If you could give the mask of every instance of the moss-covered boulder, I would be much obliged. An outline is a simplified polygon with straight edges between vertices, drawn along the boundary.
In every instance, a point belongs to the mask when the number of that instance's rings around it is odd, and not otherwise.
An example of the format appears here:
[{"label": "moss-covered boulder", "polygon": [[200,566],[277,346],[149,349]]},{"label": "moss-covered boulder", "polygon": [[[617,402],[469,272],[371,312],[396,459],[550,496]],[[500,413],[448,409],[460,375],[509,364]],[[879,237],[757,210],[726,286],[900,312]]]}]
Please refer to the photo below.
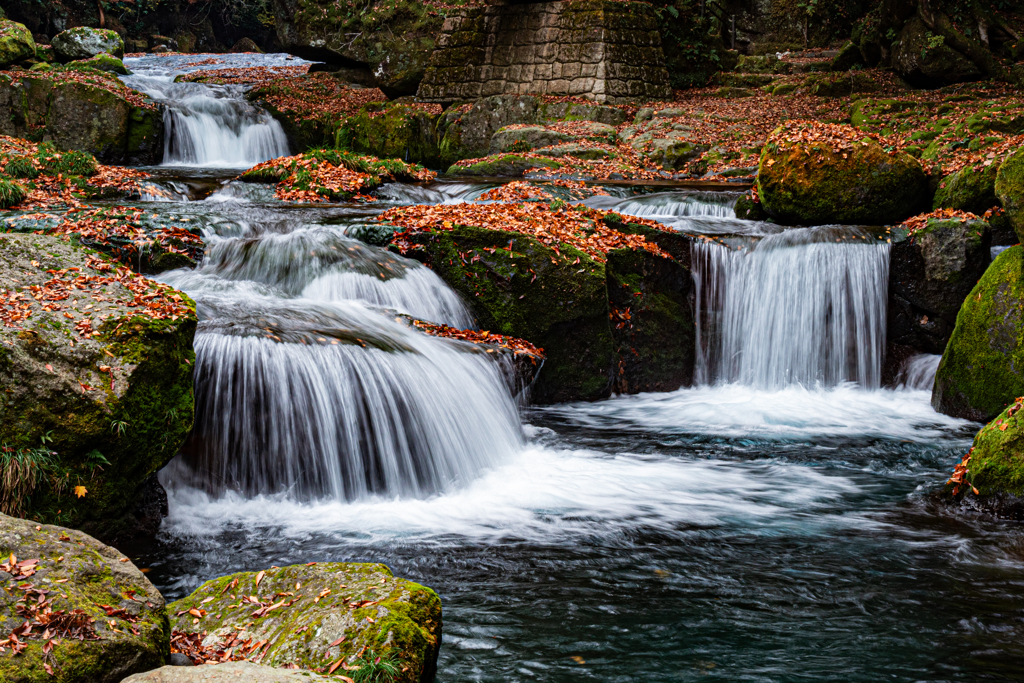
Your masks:
[{"label": "moss-covered boulder", "polygon": [[[0,593],[0,679],[7,683],[117,683],[127,676],[163,665],[169,654],[170,631],[164,600],[158,591],[124,555],[81,532],[0,515]],[[12,633],[17,635],[17,645],[8,640]]]},{"label": "moss-covered boulder", "polygon": [[1006,250],[997,257],[965,300],[957,317],[956,326],[944,353],[936,375],[931,405],[938,411],[950,415],[978,421],[990,421],[1018,396],[1024,396],[1024,313],[1020,304],[1024,297],[1024,247],[1016,246]]},{"label": "moss-covered boulder", "polygon": [[758,194],[766,213],[783,223],[810,225],[835,223],[852,224],[888,224],[897,223],[916,213],[929,199],[927,178],[919,162],[907,154],[886,152],[874,139],[864,138],[843,149],[828,141],[810,142],[789,139],[777,133],[762,152],[758,176]]},{"label": "moss-covered boulder", "polygon": [[898,39],[894,44],[891,59],[893,69],[903,78],[918,87],[933,87],[966,81],[979,80],[983,75],[975,64],[946,43],[943,36],[932,34],[922,19],[915,16],[905,23]]},{"label": "moss-covered boulder", "polygon": [[120,36],[113,30],[92,28],[80,26],[62,32],[53,37],[51,44],[59,61],[65,63],[77,60],[86,60],[102,53],[106,53],[120,59],[124,58],[124,43]]},{"label": "moss-covered boulder", "polygon": [[994,163],[987,166],[968,166],[940,181],[933,200],[933,209],[954,209],[982,215],[985,211],[999,204],[995,191],[996,176],[999,166]]},{"label": "moss-covered boulder", "polygon": [[49,140],[60,150],[77,150],[91,153],[104,163],[127,164],[159,163],[163,153],[163,118],[160,109],[138,93],[127,88],[114,74],[88,69],[85,81],[69,79],[59,71],[48,73],[0,74],[0,134],[23,138],[34,141]]},{"label": "moss-covered boulder", "polygon": [[[570,134],[538,125],[508,127],[500,129],[492,136],[490,144],[490,154],[496,154],[514,152],[524,152],[568,142],[575,142],[578,138]],[[610,130],[614,135],[614,127]]]},{"label": "moss-covered boulder", "polygon": [[1024,242],[1024,196],[1024,146],[1005,159],[999,167],[995,182],[995,193],[1002,204],[1011,223],[1019,238]]},{"label": "moss-covered boulder", "polygon": [[447,175],[486,177],[519,177],[532,168],[538,168],[556,170],[562,167],[561,163],[553,159],[541,157],[535,154],[521,154],[507,153],[493,155],[478,159],[469,159],[450,166],[447,171]]},{"label": "moss-covered boulder", "polygon": [[405,255],[426,263],[469,302],[480,328],[528,340],[545,351],[547,358],[532,392],[533,399],[541,404],[576,400],[593,400],[609,396],[612,387],[615,347],[610,328],[604,264],[571,247],[563,246],[558,252],[534,239],[518,233],[456,225],[452,230],[422,232],[409,237],[413,247]]},{"label": "moss-covered boulder", "polygon": [[121,683],[313,683],[335,683],[343,679],[333,676],[323,676],[304,670],[287,670],[245,661],[233,661],[210,666],[195,667],[179,666],[165,666],[158,669],[126,678]]},{"label": "moss-covered boulder", "polygon": [[73,61],[67,64],[67,68],[76,69],[93,69],[121,75],[127,75],[131,73],[124,65],[121,59],[106,53],[101,53],[87,59]]},{"label": "moss-covered boulder", "polygon": [[36,47],[31,33],[25,25],[0,17],[0,68],[5,68],[10,65],[29,57],[33,57],[36,52]]},{"label": "moss-covered boulder", "polygon": [[890,257],[888,342],[909,346],[927,353],[942,353],[954,329],[961,306],[990,264],[990,227],[984,220],[928,218],[923,227],[912,231],[903,226],[892,230]]},{"label": "moss-covered boulder", "polygon": [[422,108],[399,104],[365,106],[357,115],[347,119],[342,127],[337,130],[335,146],[382,158],[394,158],[435,167],[441,164],[437,131],[437,124],[440,114],[431,113]]},{"label": "moss-covered boulder", "polygon": [[20,459],[36,463],[20,478],[0,482],[2,511],[80,528],[103,538],[114,538],[140,532],[134,513],[144,499],[146,481],[172,458],[190,430],[193,418],[192,371],[194,356],[192,344],[197,322],[194,303],[184,295],[113,264],[92,251],[55,236],[31,234],[0,234],[0,312],[5,322],[0,331],[0,442]]},{"label": "moss-covered boulder", "polygon": [[734,208],[734,213],[737,218],[745,220],[763,221],[769,217],[764,210],[760,201],[755,201],[752,192],[746,192],[738,198]]},{"label": "moss-covered boulder", "polygon": [[340,660],[351,676],[354,668],[369,663],[364,657],[368,652],[397,662],[399,672],[395,683],[429,683],[434,680],[442,626],[441,602],[434,590],[395,576],[382,564],[315,563],[269,569],[258,573],[244,572],[208,581],[189,596],[167,606],[174,630],[205,633],[204,644],[266,642],[259,662],[278,667],[292,665],[315,671],[324,671]]}]

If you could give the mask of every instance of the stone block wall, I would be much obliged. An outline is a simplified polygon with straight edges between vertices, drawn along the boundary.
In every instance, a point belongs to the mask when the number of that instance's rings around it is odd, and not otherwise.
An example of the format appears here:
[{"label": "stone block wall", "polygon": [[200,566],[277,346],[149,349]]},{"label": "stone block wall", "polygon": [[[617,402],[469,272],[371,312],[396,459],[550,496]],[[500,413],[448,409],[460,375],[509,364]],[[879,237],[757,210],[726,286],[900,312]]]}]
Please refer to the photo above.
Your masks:
[{"label": "stone block wall", "polygon": [[616,103],[640,99],[666,99],[672,96],[655,14],[647,4],[609,0],[568,0],[549,2],[517,3],[506,0],[460,10],[447,17],[417,94],[419,99],[430,102],[450,102],[504,94],[530,94],[586,97],[601,102]]}]

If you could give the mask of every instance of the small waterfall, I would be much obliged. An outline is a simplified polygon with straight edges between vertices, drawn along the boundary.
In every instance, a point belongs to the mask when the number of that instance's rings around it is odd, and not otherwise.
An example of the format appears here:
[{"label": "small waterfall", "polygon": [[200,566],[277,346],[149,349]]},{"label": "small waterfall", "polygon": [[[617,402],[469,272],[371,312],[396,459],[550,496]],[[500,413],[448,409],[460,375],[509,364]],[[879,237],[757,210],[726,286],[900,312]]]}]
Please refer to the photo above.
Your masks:
[{"label": "small waterfall", "polygon": [[809,386],[833,386],[845,382],[855,382],[866,388],[879,388],[884,354],[889,245],[857,230],[824,227],[790,230],[758,240],[745,239],[736,250],[715,242],[693,241],[693,273],[697,289],[698,349],[697,378],[700,383],[738,383],[771,390],[794,384]]},{"label": "small waterfall", "polygon": [[907,359],[900,371],[897,383],[899,387],[915,390],[923,390],[931,392],[933,387],[937,370],[942,358],[941,354],[917,354]]},{"label": "small waterfall", "polygon": [[674,191],[657,193],[624,199],[607,196],[596,196],[583,201],[586,205],[608,211],[615,211],[623,214],[657,220],[664,218],[693,217],[702,216],[724,218],[735,218],[734,208],[739,194],[732,192],[686,192]]}]

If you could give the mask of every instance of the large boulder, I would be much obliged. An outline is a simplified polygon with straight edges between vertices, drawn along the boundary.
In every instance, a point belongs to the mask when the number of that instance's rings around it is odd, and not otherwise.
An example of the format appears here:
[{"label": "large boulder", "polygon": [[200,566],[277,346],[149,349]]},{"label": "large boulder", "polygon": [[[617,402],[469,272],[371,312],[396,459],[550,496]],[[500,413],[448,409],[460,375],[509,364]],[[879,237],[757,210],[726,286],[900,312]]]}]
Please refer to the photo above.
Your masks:
[{"label": "large boulder", "polygon": [[1020,147],[1016,152],[1005,159],[999,167],[995,183],[995,193],[1002,204],[1019,238],[1024,242],[1024,147]]},{"label": "large boulder", "polygon": [[47,521],[58,521],[108,539],[137,533],[142,522],[134,514],[147,496],[150,477],[173,457],[191,427],[193,416],[192,380],[193,340],[197,322],[194,304],[186,296],[107,261],[97,253],[54,236],[33,234],[0,234],[0,313],[4,322],[0,334],[0,441],[35,465],[3,499],[4,511]]},{"label": "large boulder", "polygon": [[929,218],[921,228],[912,231],[905,226],[896,227],[891,233],[889,322],[887,338],[890,342],[913,347],[927,353],[942,353],[956,324],[958,314],[965,299],[985,272],[991,262],[989,225],[981,219],[951,218]]},{"label": "large boulder", "polygon": [[896,73],[914,85],[920,87],[932,87],[980,79],[984,76],[975,64],[946,43],[942,35],[933,35],[921,18],[915,16],[905,23],[898,40],[893,47],[891,62]]},{"label": "large boulder", "polygon": [[7,683],[119,683],[124,677],[163,665],[168,658],[170,630],[163,597],[126,556],[81,532],[56,526],[45,525],[0,514],[0,609],[0,679]]},{"label": "large boulder", "polygon": [[259,663],[273,666],[295,666],[313,671],[338,670],[336,663],[351,674],[352,667],[367,664],[364,657],[368,651],[396,662],[400,672],[394,683],[430,683],[434,678],[441,639],[441,601],[432,589],[395,576],[382,564],[312,563],[236,574],[208,581],[187,597],[167,606],[174,630],[204,634],[203,645],[217,645],[234,655],[254,655],[253,643],[260,643]]},{"label": "large boulder", "polygon": [[67,68],[74,69],[92,69],[122,75],[127,75],[131,73],[125,66],[122,60],[107,53],[101,53],[90,58],[71,62],[67,66]]},{"label": "large boulder", "polygon": [[783,223],[810,225],[835,223],[876,225],[897,223],[916,213],[929,199],[927,178],[919,162],[907,154],[886,152],[873,138],[845,141],[845,148],[831,141],[816,142],[788,138],[791,131],[777,132],[765,147],[761,156],[758,177],[758,194],[766,213]]},{"label": "large boulder", "polygon": [[159,163],[163,153],[163,117],[158,107],[138,93],[129,89],[112,74],[91,70],[92,83],[82,83],[58,75],[35,73],[22,75],[0,74],[0,134],[37,141],[48,138],[58,149],[91,152],[103,163],[128,164]]},{"label": "large boulder", "polygon": [[335,142],[339,147],[382,158],[396,158],[435,167],[440,164],[439,143],[437,132],[437,123],[440,115],[420,108],[399,104],[367,105],[356,115],[347,119],[343,127],[338,130]]},{"label": "large boulder", "polygon": [[21,60],[35,56],[36,48],[32,35],[28,28],[22,24],[5,19],[0,17],[0,68],[4,68]]},{"label": "large boulder", "polygon": [[124,58],[124,42],[116,32],[108,29],[98,29],[81,26],[66,30],[53,37],[51,44],[59,61],[65,63],[77,60],[89,59],[102,53],[106,53],[120,59]]},{"label": "large boulder", "polygon": [[289,670],[243,661],[233,661],[220,664],[198,667],[176,666],[166,666],[144,673],[133,675],[123,680],[122,683],[312,683],[337,683],[340,678],[317,675],[305,670]]},{"label": "large boulder", "polygon": [[966,166],[959,171],[941,180],[935,194],[933,201],[933,209],[954,209],[982,215],[987,210],[999,204],[995,191],[996,176],[999,166],[994,163],[987,166]]},{"label": "large boulder", "polygon": [[956,321],[956,326],[944,353],[936,375],[931,405],[938,411],[950,415],[978,421],[990,421],[1018,396],[1024,396],[1024,315],[1020,303],[1024,295],[1024,247],[1016,246],[1006,250],[997,257],[965,300]]}]

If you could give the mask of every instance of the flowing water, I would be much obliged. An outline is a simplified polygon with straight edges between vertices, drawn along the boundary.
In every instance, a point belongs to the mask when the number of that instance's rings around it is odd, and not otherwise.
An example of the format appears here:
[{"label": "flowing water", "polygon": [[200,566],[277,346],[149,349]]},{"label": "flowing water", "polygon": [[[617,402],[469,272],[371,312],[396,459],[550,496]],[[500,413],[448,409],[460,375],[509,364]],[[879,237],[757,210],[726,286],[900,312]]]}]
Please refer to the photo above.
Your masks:
[{"label": "flowing water", "polygon": [[202,224],[210,248],[201,268],[162,276],[197,299],[202,320],[197,338],[197,429],[179,457],[160,474],[170,496],[170,513],[156,542],[130,551],[168,598],[182,597],[206,579],[240,570],[311,561],[378,561],[439,591],[445,608],[439,681],[941,681],[1018,680],[1024,661],[1024,539],[1017,527],[942,515],[928,499],[969,445],[977,425],[939,415],[929,405],[935,357],[911,360],[898,390],[878,387],[884,332],[888,245],[864,230],[832,227],[791,231],[728,217],[735,194],[623,191],[586,202],[657,219],[681,231],[718,236],[694,247],[695,280],[700,288],[702,382],[673,392],[518,410],[499,366],[468,348],[411,331],[402,314],[465,326],[472,323],[464,304],[428,269],[346,237],[345,230],[396,204],[470,201],[487,187],[459,182],[384,187],[375,205],[286,206],[266,188],[233,182],[233,171],[156,169],[148,210],[189,214]]}]

